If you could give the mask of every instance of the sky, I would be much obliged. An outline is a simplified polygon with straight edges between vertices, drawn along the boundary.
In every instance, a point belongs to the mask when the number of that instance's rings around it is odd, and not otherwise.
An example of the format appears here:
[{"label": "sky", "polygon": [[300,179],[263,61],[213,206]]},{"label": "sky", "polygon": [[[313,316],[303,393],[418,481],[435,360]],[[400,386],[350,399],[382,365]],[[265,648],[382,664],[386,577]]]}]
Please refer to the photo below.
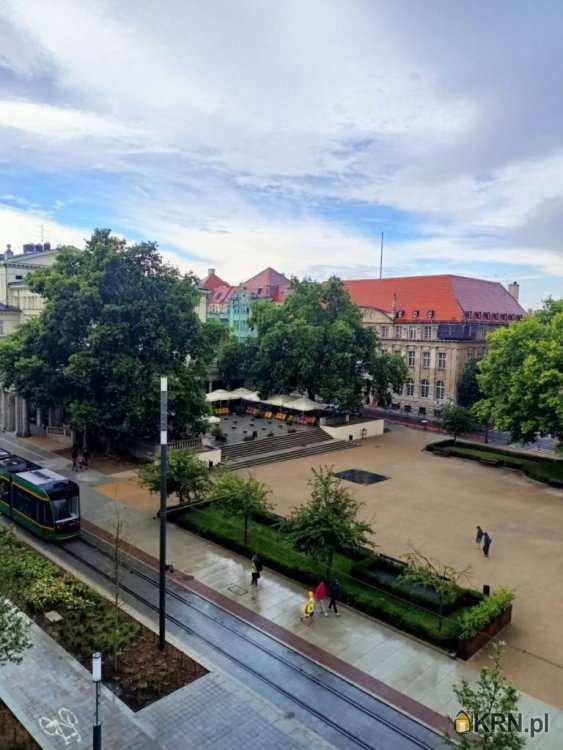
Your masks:
[{"label": "sky", "polygon": [[286,274],[323,279],[333,274],[346,278],[378,277],[381,232],[384,232],[384,276],[454,273],[508,282],[519,280],[524,307],[537,307],[546,296],[563,296],[563,9],[560,0],[474,0],[465,4],[439,0],[215,0],[203,3],[198,0],[4,0],[0,6],[0,244],[18,250],[24,242],[74,243],[81,248],[95,227],[107,227],[132,241],[155,240],[168,260],[202,276],[210,266],[231,283],[238,283],[269,265]]}]

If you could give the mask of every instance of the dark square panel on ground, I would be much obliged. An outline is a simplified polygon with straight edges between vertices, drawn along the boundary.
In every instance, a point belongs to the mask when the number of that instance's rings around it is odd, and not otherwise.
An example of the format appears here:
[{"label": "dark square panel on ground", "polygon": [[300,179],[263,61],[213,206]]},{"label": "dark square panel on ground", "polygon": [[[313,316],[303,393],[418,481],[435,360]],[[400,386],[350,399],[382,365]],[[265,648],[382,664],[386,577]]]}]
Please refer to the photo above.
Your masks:
[{"label": "dark square panel on ground", "polygon": [[386,480],[387,477],[366,470],[350,469],[342,471],[336,473],[336,476],[345,480],[360,484],[372,484]]}]

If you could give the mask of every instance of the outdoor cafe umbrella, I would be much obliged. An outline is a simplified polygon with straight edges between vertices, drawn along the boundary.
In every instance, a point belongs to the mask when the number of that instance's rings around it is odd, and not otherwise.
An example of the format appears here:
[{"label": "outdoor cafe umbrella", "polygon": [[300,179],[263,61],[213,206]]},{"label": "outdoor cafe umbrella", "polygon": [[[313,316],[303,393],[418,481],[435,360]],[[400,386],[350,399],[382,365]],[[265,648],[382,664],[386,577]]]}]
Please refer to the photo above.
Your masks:
[{"label": "outdoor cafe umbrella", "polygon": [[285,404],[286,408],[298,411],[304,412],[316,410],[322,410],[326,409],[327,405],[323,403],[319,403],[312,400],[306,397],[301,397]]},{"label": "outdoor cafe umbrella", "polygon": [[279,407],[283,407],[293,400],[292,397],[284,394],[278,394],[280,395],[275,395],[266,399],[263,399],[263,403],[273,406]]},{"label": "outdoor cafe umbrella", "polygon": [[223,389],[218,389],[206,394],[206,400],[211,403],[223,401],[229,401],[233,398],[231,392]]},{"label": "outdoor cafe umbrella", "polygon": [[230,392],[231,398],[236,399],[241,399],[251,401],[257,401],[259,400],[257,392],[254,392],[244,387],[240,387]]}]

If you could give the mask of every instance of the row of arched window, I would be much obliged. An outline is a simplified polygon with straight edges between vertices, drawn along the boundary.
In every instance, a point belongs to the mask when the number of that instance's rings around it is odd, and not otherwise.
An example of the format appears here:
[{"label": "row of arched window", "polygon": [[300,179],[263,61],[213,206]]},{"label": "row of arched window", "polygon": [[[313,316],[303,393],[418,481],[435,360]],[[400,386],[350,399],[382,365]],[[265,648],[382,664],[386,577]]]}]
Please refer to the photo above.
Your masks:
[{"label": "row of arched window", "polygon": [[[445,397],[445,382],[440,380],[436,382],[434,387],[435,397],[436,400],[443,400]],[[420,382],[420,392],[419,396],[422,398],[428,398],[430,393],[430,385],[428,379],[422,379]],[[411,397],[415,395],[415,385],[413,379],[410,378],[405,381],[405,394]]]}]

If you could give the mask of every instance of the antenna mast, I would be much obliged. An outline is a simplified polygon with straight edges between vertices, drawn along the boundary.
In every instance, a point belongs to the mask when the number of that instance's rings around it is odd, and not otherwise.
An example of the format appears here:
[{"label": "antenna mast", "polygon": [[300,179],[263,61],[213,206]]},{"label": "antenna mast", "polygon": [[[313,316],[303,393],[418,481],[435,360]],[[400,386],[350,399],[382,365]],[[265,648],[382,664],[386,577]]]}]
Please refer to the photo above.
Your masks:
[{"label": "antenna mast", "polygon": [[383,248],[384,234],[382,230],[381,234],[381,238],[380,257],[380,269],[379,278],[382,279],[383,256]]}]

